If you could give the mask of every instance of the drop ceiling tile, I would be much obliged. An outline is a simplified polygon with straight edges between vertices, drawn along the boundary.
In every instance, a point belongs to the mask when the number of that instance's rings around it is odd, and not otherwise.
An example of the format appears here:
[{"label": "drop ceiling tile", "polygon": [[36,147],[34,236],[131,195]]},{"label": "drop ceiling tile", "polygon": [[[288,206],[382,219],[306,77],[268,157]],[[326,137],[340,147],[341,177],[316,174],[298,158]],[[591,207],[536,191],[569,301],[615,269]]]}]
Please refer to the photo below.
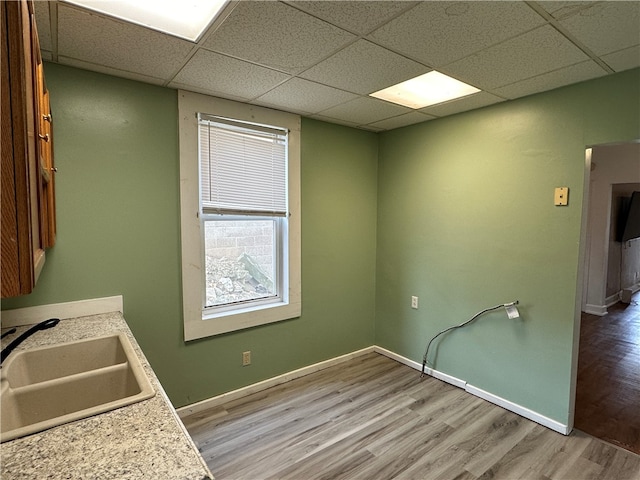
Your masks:
[{"label": "drop ceiling tile", "polygon": [[253,2],[240,2],[225,21],[203,44],[204,48],[286,72],[293,73],[300,72],[353,41],[357,37],[347,32],[283,3],[271,1]]},{"label": "drop ceiling tile", "polygon": [[381,45],[434,67],[438,67],[461,58],[543,24],[543,18],[522,2],[438,2],[423,2],[417,7],[398,17],[374,32],[368,37]]},{"label": "drop ceiling tile", "polygon": [[538,1],[537,3],[545,10],[555,18],[559,19],[576,14],[581,10],[590,6],[593,5],[593,0],[589,1],[557,1],[553,0],[551,1]]},{"label": "drop ceiling tile", "polygon": [[604,62],[617,72],[627,70],[633,68],[640,67],[640,44],[632,47],[616,52],[600,57]]},{"label": "drop ceiling tile", "polygon": [[151,84],[160,85],[164,84],[164,79],[157,78],[142,74],[119,70],[101,65],[92,64],[78,59],[66,57],[60,55],[57,61],[61,64],[70,66],[86,70],[93,71],[113,76]]},{"label": "drop ceiling tile", "polygon": [[361,39],[301,74],[301,77],[348,91],[360,94],[366,95],[408,79],[429,72],[429,68],[376,45],[368,41]]},{"label": "drop ceiling tile", "polygon": [[41,49],[43,50],[52,51],[51,36],[51,28],[49,16],[49,2],[36,2],[34,4],[34,9],[37,28],[39,41]]},{"label": "drop ceiling tile", "polygon": [[625,1],[609,1],[596,3],[574,15],[560,21],[567,30],[596,54],[603,55],[636,45],[640,43],[640,2],[636,1],[629,2]]},{"label": "drop ceiling tile", "polygon": [[606,75],[606,71],[592,60],[584,62],[521,81],[493,90],[497,94],[512,99],[557,88]]},{"label": "drop ceiling tile", "polygon": [[320,112],[323,117],[351,122],[360,125],[368,124],[392,117],[411,112],[411,109],[373,98],[362,97]]},{"label": "drop ceiling tile", "polygon": [[378,128],[382,130],[389,130],[423,122],[437,118],[433,116],[416,111],[408,113],[376,122],[363,126],[364,127],[371,127]]},{"label": "drop ceiling tile", "polygon": [[209,51],[201,49],[193,56],[185,66],[174,78],[169,86],[177,86],[187,89],[191,86],[197,87],[201,91],[225,97],[231,96],[235,99],[241,98],[247,100],[260,96],[289,78],[286,74]]},{"label": "drop ceiling tile", "polygon": [[356,128],[360,125],[359,124],[355,122],[351,122],[344,120],[337,119],[317,114],[313,114],[315,115],[310,115],[310,118],[320,120],[325,122],[337,124]]},{"label": "drop ceiling tile", "polygon": [[583,52],[551,26],[546,25],[494,46],[446,66],[441,71],[483,90],[490,90],[578,63],[589,58]]},{"label": "drop ceiling tile", "polygon": [[439,117],[450,115],[483,107],[504,101],[504,99],[487,92],[482,92],[483,91],[458,99],[436,105],[430,106],[419,110],[421,112]]},{"label": "drop ceiling tile", "polygon": [[68,7],[58,2],[58,54],[66,57],[127,72],[142,74],[157,78],[167,78],[182,64],[183,60],[193,47],[192,43],[136,25],[119,21],[100,15]]},{"label": "drop ceiling tile", "polygon": [[415,6],[419,2],[373,1],[299,1],[295,0],[288,3],[334,25],[360,35],[365,35],[378,26],[411,7]]},{"label": "drop ceiling tile", "polygon": [[384,131],[384,129],[379,127],[377,127],[370,125],[361,125],[356,128],[373,132],[379,132]]},{"label": "drop ceiling tile", "polygon": [[334,106],[354,99],[358,97],[357,95],[330,87],[299,78],[293,78],[278,86],[255,100],[255,102],[262,105],[287,109],[294,110],[298,112],[316,113]]}]

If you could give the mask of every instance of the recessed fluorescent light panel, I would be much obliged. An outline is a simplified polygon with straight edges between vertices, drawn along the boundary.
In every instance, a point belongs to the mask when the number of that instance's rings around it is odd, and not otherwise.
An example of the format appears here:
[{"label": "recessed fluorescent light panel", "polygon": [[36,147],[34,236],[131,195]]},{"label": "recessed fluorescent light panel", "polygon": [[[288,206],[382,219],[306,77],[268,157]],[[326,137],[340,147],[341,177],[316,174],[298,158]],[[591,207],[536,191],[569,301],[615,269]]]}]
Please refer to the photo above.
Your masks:
[{"label": "recessed fluorescent light panel", "polygon": [[228,0],[65,0],[66,2],[143,26],[195,42],[209,25]]},{"label": "recessed fluorescent light panel", "polygon": [[370,96],[415,109],[423,108],[432,105],[473,94],[481,90],[436,71],[432,71],[425,74],[373,93]]}]

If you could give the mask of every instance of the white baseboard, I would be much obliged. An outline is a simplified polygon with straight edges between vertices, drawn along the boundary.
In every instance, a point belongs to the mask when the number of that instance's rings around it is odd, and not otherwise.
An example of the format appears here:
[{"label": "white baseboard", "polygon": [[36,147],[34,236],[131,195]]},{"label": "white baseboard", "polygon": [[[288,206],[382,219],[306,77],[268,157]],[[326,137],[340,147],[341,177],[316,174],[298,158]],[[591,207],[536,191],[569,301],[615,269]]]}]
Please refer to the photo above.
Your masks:
[{"label": "white baseboard", "polygon": [[[422,364],[419,363],[402,356],[378,346],[374,346],[374,351],[406,365],[421,372],[422,370]],[[465,389],[466,382],[456,377],[451,376],[444,373],[427,367],[425,371],[426,374],[450,384],[459,388]]]},{"label": "white baseboard", "polygon": [[622,291],[610,296],[605,299],[605,303],[606,307],[609,307],[614,305],[620,301]]},{"label": "white baseboard", "polygon": [[602,305],[586,304],[582,311],[585,313],[600,316],[604,316],[608,313],[606,305]]},{"label": "white baseboard", "polygon": [[2,328],[34,324],[49,318],[58,318],[62,319],[71,318],[107,313],[117,311],[123,312],[123,299],[122,295],[53,304],[20,308],[12,310],[2,311],[1,318]]},{"label": "white baseboard", "polygon": [[516,404],[496,395],[492,394],[474,386],[467,384],[465,390],[469,393],[515,413],[521,416],[562,434],[567,435],[571,432],[571,428],[567,426],[520,405]]},{"label": "white baseboard", "polygon": [[[425,373],[458,387],[463,389],[469,393],[515,413],[523,417],[533,421],[564,435],[568,435],[572,429],[567,426],[520,405],[509,401],[503,398],[480,389],[469,384],[465,381],[438,371],[427,368]],[[374,351],[420,371],[423,366],[419,363],[411,360],[378,346],[374,346]]]},{"label": "white baseboard", "polygon": [[[375,345],[370,347],[305,367],[229,392],[177,409],[178,415],[182,418],[220,405],[289,381],[324,369],[334,365],[339,364],[370,352],[376,352],[421,372],[422,368],[421,364],[381,347]],[[568,435],[571,431],[570,427],[513,402],[468,384],[463,380],[432,369],[426,368],[425,373],[452,385],[463,389],[467,392],[517,414],[564,435]]]},{"label": "white baseboard", "polygon": [[374,347],[368,347],[363,349],[311,365],[244,387],[182,407],[176,409],[178,415],[182,418],[252,394],[290,381],[347,361],[357,357],[374,351]]}]

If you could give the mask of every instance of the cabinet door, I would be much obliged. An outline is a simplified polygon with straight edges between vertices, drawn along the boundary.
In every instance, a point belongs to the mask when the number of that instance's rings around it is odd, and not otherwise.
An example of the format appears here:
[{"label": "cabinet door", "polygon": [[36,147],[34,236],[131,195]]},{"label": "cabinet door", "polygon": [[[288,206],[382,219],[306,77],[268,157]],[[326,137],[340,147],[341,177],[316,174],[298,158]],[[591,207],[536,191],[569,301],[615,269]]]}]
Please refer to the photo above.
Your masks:
[{"label": "cabinet door", "polygon": [[1,230],[2,234],[1,251],[2,297],[20,292],[20,277],[23,272],[29,272],[32,268],[31,263],[19,257],[20,246],[27,248],[29,244],[20,244],[19,239],[29,235],[28,224],[18,225],[18,206],[16,202],[17,196],[25,194],[27,187],[27,178],[26,165],[15,165],[14,158],[26,149],[26,141],[21,144],[14,140],[14,123],[22,123],[18,110],[15,119],[13,113],[14,106],[20,99],[14,99],[18,92],[12,92],[10,87],[9,34],[7,23],[9,13],[5,2],[1,2],[0,9],[2,41],[0,56],[1,66],[1,101],[0,105],[2,126],[0,130],[2,159],[1,164]]},{"label": "cabinet door", "polygon": [[[53,195],[53,184],[51,174],[45,182],[44,170],[53,168],[52,160],[46,160],[46,152],[41,151],[40,102],[45,109],[46,101],[40,100],[38,82],[38,66],[42,67],[36,33],[32,2],[23,1],[0,2],[2,37],[2,115],[2,153],[1,157],[2,193],[1,251],[2,255],[2,297],[22,295],[32,291],[44,263],[45,256],[44,247],[52,245],[55,237],[55,222],[51,237],[49,224],[43,220],[56,217],[46,201],[49,194]],[[42,76],[42,95],[46,91]],[[49,143],[50,147],[52,137],[49,131]],[[43,219],[42,210],[48,213]]]},{"label": "cabinet door", "polygon": [[34,14],[32,16],[32,45],[34,53],[34,60],[35,68],[34,77],[35,83],[34,88],[35,92],[36,122],[38,131],[36,136],[38,159],[37,166],[39,181],[37,186],[39,207],[40,243],[43,248],[47,248],[53,246],[55,242],[55,196],[54,192],[55,178],[55,169],[53,161],[53,131],[52,124],[53,120],[49,100],[49,93],[46,87],[43,64],[40,54]]}]

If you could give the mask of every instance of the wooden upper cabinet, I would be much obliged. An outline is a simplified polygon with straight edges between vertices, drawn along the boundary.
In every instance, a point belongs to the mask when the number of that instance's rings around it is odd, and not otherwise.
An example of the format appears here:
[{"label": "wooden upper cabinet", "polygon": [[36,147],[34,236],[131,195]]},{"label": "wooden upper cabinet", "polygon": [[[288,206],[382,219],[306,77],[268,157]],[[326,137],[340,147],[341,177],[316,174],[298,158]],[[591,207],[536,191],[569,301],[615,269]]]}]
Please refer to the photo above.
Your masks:
[{"label": "wooden upper cabinet", "polygon": [[30,0],[0,2],[2,38],[1,64],[2,68],[1,109],[1,179],[2,183],[1,226],[1,290],[3,298],[27,294],[33,290],[45,260],[45,249],[55,244],[55,205],[52,115],[50,109],[32,4]]},{"label": "wooden upper cabinet", "polygon": [[37,130],[36,135],[36,142],[38,146],[38,191],[40,222],[40,239],[42,248],[49,248],[55,244],[55,207],[54,184],[55,169],[53,161],[53,131],[52,124],[53,120],[49,100],[49,93],[47,89],[44,74],[44,69],[40,53],[39,44],[35,22],[35,16],[31,14],[32,26],[32,44],[35,57],[34,62],[35,67],[34,78],[36,117]]}]

